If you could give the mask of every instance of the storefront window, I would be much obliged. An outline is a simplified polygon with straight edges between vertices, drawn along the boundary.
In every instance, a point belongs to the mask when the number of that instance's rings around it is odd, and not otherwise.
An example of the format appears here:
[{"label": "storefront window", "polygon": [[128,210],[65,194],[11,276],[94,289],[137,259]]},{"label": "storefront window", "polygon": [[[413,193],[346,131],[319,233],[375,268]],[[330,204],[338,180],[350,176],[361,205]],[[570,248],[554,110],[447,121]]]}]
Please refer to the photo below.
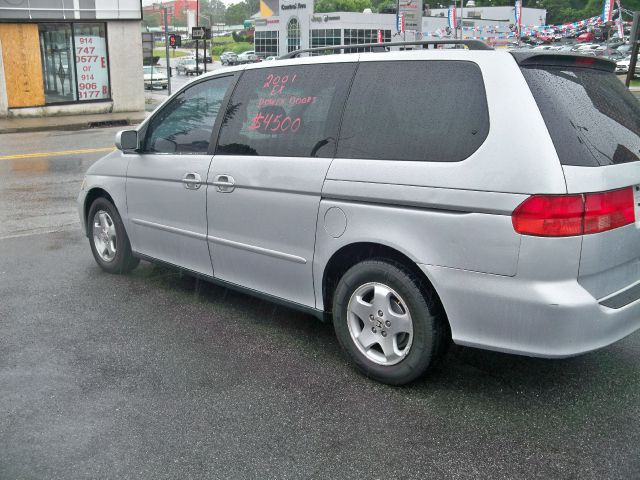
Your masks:
[{"label": "storefront window", "polygon": [[[378,43],[378,30],[374,29],[344,29],[344,44],[349,45],[369,43]],[[346,53],[353,53],[371,51],[371,48],[352,48],[343,50]],[[391,41],[391,30],[382,30],[382,39],[385,43]]]},{"label": "storefront window", "polygon": [[39,33],[46,104],[80,101],[110,99],[110,94],[105,23],[77,23],[73,24],[45,23],[39,25]]},{"label": "storefront window", "polygon": [[271,31],[255,31],[255,50],[257,54],[264,57],[273,56],[278,56],[278,36],[279,32],[276,30]]},{"label": "storefront window", "polygon": [[75,60],[78,79],[78,97],[79,101],[105,99],[110,98],[109,85],[108,63],[105,33],[105,24],[74,23]]},{"label": "storefront window", "polygon": [[[317,47],[330,46],[334,46],[341,45],[341,29],[312,29],[310,32],[310,46],[313,48]],[[331,53],[334,51],[328,50],[327,53]],[[314,55],[319,55],[319,53],[315,53]]]},{"label": "storefront window", "polygon": [[45,96],[45,104],[77,101],[72,29],[70,24],[39,24],[40,45],[42,61]]}]

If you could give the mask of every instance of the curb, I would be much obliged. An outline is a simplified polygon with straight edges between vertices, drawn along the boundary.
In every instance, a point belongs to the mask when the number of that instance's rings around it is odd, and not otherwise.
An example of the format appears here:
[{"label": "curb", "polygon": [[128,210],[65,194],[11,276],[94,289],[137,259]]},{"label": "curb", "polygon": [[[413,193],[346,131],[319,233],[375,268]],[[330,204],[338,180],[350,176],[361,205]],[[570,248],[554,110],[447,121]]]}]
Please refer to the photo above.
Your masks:
[{"label": "curb", "polygon": [[[143,112],[138,115],[119,118],[106,118],[103,120],[97,119],[95,115],[88,119],[83,119],[75,116],[67,122],[63,123],[58,123],[54,121],[47,122],[48,117],[26,118],[0,119],[0,134],[9,133],[23,133],[58,130],[67,131],[81,130],[95,128],[102,128],[112,126],[121,126],[136,125],[142,122],[147,116],[149,112]],[[65,117],[55,117],[56,121],[64,120]],[[28,122],[33,124],[20,125],[23,122]],[[38,120],[44,123],[37,124]],[[9,125],[16,122],[18,125]]]}]

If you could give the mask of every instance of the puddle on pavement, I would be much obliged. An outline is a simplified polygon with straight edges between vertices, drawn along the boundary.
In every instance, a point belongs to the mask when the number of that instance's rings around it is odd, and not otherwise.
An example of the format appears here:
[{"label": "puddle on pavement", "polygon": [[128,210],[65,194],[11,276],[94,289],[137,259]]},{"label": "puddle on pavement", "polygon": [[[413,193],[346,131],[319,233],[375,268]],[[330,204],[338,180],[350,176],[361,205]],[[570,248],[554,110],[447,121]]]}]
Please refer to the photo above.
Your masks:
[{"label": "puddle on pavement", "polygon": [[89,163],[82,159],[56,158],[32,159],[17,159],[8,161],[9,165],[9,170],[13,172],[36,173],[61,172],[74,173],[84,173]]}]

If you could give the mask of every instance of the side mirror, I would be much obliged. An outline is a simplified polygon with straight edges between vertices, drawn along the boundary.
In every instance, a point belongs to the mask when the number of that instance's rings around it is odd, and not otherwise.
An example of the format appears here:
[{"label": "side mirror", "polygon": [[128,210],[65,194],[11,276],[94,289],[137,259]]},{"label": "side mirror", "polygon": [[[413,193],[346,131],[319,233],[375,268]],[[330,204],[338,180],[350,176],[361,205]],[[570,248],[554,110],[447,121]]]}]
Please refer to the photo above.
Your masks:
[{"label": "side mirror", "polygon": [[136,130],[122,130],[117,133],[115,139],[115,144],[116,148],[123,151],[134,150],[138,149],[138,134]]}]

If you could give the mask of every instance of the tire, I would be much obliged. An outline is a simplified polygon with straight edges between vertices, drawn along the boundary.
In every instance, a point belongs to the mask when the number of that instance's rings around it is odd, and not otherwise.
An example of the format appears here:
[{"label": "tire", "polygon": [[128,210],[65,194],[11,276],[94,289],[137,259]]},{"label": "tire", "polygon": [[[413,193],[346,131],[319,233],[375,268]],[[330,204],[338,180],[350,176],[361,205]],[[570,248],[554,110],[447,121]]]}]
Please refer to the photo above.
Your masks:
[{"label": "tire", "polygon": [[91,249],[94,257],[99,266],[108,273],[125,273],[131,271],[138,265],[140,260],[132,255],[130,243],[120,216],[114,205],[104,197],[99,197],[91,205],[87,219],[87,227]]},{"label": "tire", "polygon": [[430,287],[400,263],[384,259],[374,259],[361,262],[349,269],[338,282],[333,301],[333,324],[339,343],[360,371],[368,377],[389,385],[401,385],[406,384],[422,376],[436,357],[443,352],[446,340],[445,319],[435,295],[430,293]]}]

